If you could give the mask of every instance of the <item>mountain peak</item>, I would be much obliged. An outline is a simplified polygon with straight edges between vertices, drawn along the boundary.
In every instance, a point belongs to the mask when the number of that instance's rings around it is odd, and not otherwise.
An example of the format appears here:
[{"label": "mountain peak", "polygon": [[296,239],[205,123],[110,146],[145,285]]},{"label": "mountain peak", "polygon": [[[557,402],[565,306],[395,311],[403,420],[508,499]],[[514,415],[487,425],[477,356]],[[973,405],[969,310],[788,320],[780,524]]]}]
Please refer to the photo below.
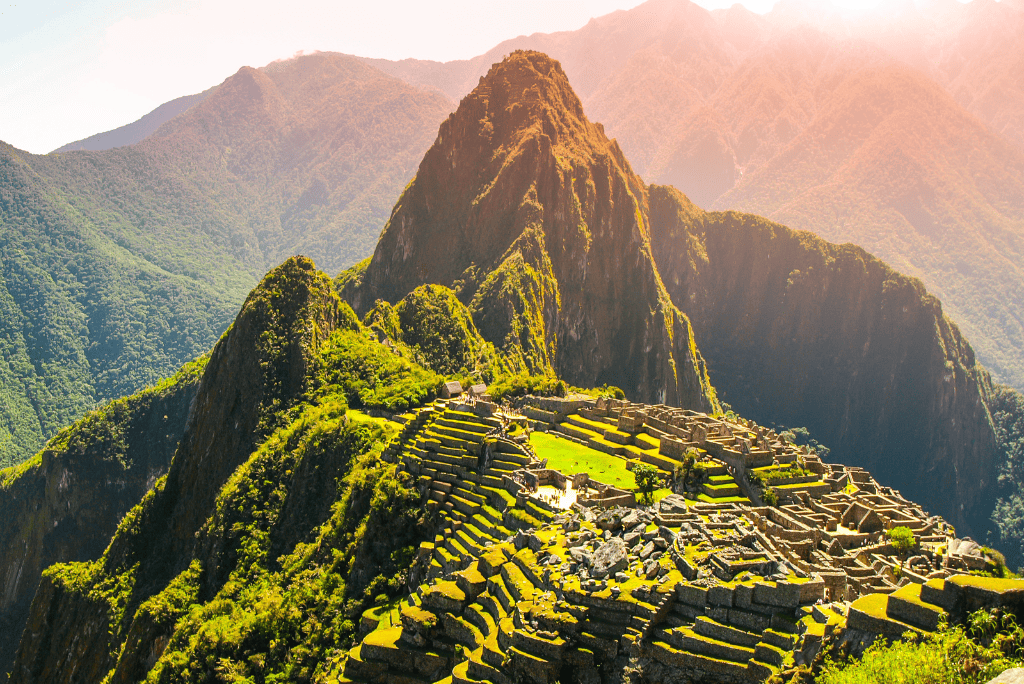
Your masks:
[{"label": "mountain peak", "polygon": [[544,54],[536,51],[517,50],[501,62],[494,64],[467,99],[474,100],[484,106],[497,132],[510,133],[540,121],[546,124],[544,132],[553,137],[560,137],[567,132],[578,133],[586,120],[581,102],[574,92],[560,63]]},{"label": "mountain peak", "polygon": [[[600,125],[589,122],[559,63],[539,52],[517,51],[492,68],[441,127],[436,142],[425,155],[415,178],[397,203],[365,272],[346,279],[345,296],[357,311],[364,314],[379,298],[394,304],[423,283],[450,286],[470,309],[482,337],[518,360],[522,371],[558,373],[577,386],[618,385],[634,396],[708,409],[715,404],[699,355],[691,349],[689,323],[670,302],[652,261],[647,220],[647,189]],[[646,346],[624,343],[626,332],[646,341]]]},{"label": "mountain peak", "polygon": [[465,169],[476,168],[485,169],[484,176],[492,173],[489,162],[497,156],[504,159],[524,146],[547,150],[558,148],[556,154],[580,161],[607,151],[609,142],[602,126],[588,121],[580,102],[559,62],[540,52],[517,49],[499,63],[494,64],[472,92],[463,99],[457,111],[441,126],[436,143],[423,162],[428,167],[433,161],[431,154],[454,158],[455,164]]}]

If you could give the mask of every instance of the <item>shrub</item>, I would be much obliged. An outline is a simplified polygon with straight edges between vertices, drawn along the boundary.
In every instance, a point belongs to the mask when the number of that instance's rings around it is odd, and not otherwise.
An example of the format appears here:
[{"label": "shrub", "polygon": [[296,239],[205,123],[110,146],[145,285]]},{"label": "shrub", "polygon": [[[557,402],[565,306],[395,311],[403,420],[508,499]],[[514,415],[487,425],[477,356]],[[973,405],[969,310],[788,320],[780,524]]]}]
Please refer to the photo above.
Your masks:
[{"label": "shrub", "polygon": [[653,495],[658,486],[659,482],[658,472],[656,468],[646,463],[637,463],[633,468],[633,473],[637,488],[641,495],[641,501],[647,505],[652,505],[654,499]]}]

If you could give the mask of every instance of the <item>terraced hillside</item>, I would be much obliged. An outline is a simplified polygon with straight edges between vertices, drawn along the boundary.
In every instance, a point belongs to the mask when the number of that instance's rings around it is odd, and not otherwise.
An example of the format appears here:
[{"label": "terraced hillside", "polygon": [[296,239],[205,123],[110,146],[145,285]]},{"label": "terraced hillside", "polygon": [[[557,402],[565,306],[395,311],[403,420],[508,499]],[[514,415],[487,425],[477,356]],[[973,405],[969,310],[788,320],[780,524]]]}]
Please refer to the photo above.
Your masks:
[{"label": "terraced hillside", "polygon": [[[520,411],[504,411],[487,402],[442,402],[399,417],[406,425],[384,454],[416,478],[425,504],[441,516],[436,537],[421,544],[409,578],[415,589],[403,600],[366,611],[360,622],[361,641],[332,662],[328,679],[344,682],[600,682],[627,666],[638,669],[647,682],[687,676],[697,681],[754,682],[813,659],[825,640],[840,632],[851,643],[871,642],[872,636],[935,631],[942,616],[954,620],[970,607],[1016,604],[1024,593],[1024,582],[967,576],[968,569],[990,569],[991,560],[973,544],[955,539],[951,526],[873,480],[866,471],[827,464],[750,422],[723,420],[694,412],[611,400],[530,398]],[[610,456],[630,468],[640,461],[657,466],[670,489],[654,507],[636,507],[634,493],[591,479],[588,453],[599,463]],[[912,559],[899,559],[884,532],[897,524],[912,528],[917,542]],[[571,472],[552,469],[561,444],[572,444]],[[770,489],[783,501],[779,507],[753,506],[745,491],[756,499]],[[683,471],[703,465],[702,482]]]}]

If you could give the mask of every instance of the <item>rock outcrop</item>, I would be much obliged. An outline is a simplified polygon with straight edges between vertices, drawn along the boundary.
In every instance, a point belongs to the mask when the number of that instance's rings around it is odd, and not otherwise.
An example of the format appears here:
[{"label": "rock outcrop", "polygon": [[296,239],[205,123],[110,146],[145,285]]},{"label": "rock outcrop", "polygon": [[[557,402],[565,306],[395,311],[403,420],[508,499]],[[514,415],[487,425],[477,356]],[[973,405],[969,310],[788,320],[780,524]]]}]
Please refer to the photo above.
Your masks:
[{"label": "rock outcrop", "polygon": [[414,179],[395,207],[371,260],[341,278],[343,294],[360,314],[372,308],[378,298],[394,304],[421,284],[434,283],[452,287],[471,310],[480,333],[531,371],[553,370],[568,382],[583,386],[614,384],[636,397],[708,410],[716,403],[688,322],[669,300],[651,257],[647,188],[600,126],[588,121],[559,64],[541,53],[517,51],[495,66],[441,127],[437,140],[425,156]]},{"label": "rock outcrop", "polygon": [[7,679],[43,569],[55,563],[96,560],[108,544],[121,519],[166,472],[183,432],[206,359],[189,365],[167,383],[125,399],[118,400],[94,412],[56,436],[36,458],[15,469],[4,471],[0,480],[0,578],[0,682]]}]

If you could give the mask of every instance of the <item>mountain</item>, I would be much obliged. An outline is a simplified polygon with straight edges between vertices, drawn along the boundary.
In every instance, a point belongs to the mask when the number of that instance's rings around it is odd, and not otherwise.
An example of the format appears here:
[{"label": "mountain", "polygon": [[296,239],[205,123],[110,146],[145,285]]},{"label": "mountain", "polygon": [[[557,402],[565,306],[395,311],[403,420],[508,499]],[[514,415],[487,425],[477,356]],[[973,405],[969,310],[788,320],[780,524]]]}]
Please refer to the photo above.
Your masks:
[{"label": "mountain", "polygon": [[235,310],[262,272],[292,253],[312,254],[334,273],[370,253],[390,204],[408,181],[450,107],[446,98],[404,84],[352,58],[315,53],[258,69],[245,67],[138,144],[98,152],[80,151],[38,156],[0,145],[0,347],[7,362],[0,367],[0,463],[6,465],[27,459],[55,432],[97,405],[147,386],[208,349],[228,325]]},{"label": "mountain", "polygon": [[[254,590],[281,608],[281,581],[308,594],[320,607],[286,608],[289,635],[293,626],[309,637],[311,647],[273,656],[263,666],[276,670],[286,660],[296,676],[308,680],[326,646],[352,633],[351,612],[359,613],[381,591],[398,593],[401,581],[386,582],[407,569],[415,545],[426,532],[418,499],[407,480],[394,478],[394,466],[381,460],[381,446],[394,430],[363,412],[385,406],[407,408],[406,395],[416,406],[433,397],[441,378],[367,337],[348,305],[340,303],[329,278],[300,256],[272,270],[248,297],[232,327],[211,352],[197,386],[189,379],[191,401],[183,431],[171,435],[178,447],[168,469],[123,519],[97,508],[93,515],[118,529],[100,556],[53,566],[42,575],[11,674],[11,681],[136,681],[145,676],[165,649],[177,652],[181,644],[169,642],[181,617],[207,622],[192,609],[218,610]],[[87,437],[92,420],[87,418],[68,432],[70,441],[85,445],[82,462],[116,460],[102,435]],[[5,472],[3,496],[41,478],[37,464]],[[273,617],[276,635],[244,620],[235,624],[266,649],[285,624]],[[160,668],[166,678],[183,663]],[[309,608],[317,613],[316,624],[304,616]],[[29,493],[31,502],[41,502],[41,493]],[[135,444],[128,430],[128,454]],[[137,418],[149,421],[145,408]]]},{"label": "mountain", "polygon": [[974,0],[964,3],[945,0],[923,3],[905,2],[859,13],[822,12],[820,4],[798,0],[786,0],[776,4],[764,18],[765,24],[777,31],[805,27],[819,30],[833,39],[846,40],[853,39],[874,44],[908,65],[924,73],[954,96],[958,103],[1018,148],[1024,149],[1024,137],[1020,123],[1024,114],[1024,84],[1021,79],[1021,50],[1024,38],[1024,9],[1020,3],[990,0]]},{"label": "mountain", "polygon": [[[704,208],[750,210],[834,241],[853,241],[925,283],[970,338],[980,358],[998,380],[1024,389],[1024,346],[1019,247],[1024,207],[1019,188],[1020,123],[1024,120],[1024,11],[1018,3],[985,0],[890,4],[862,14],[795,0],[779,3],[763,17],[739,7],[709,12],[685,0],[650,0],[632,9],[596,18],[577,31],[523,36],[503,43],[479,58],[448,63],[374,60],[373,64],[412,83],[438,88],[457,99],[469,91],[491,63],[516,48],[543,50],[560,61],[588,112],[616,139],[636,172],[648,182],[673,185]],[[860,98],[907,114],[885,118],[885,140],[877,149],[906,144],[929,153],[928,174],[907,207],[878,206],[869,186],[850,194],[822,164],[820,149],[796,142],[799,135],[820,145],[848,145],[842,127],[855,124]],[[879,171],[876,157],[844,148],[849,174],[866,180]],[[927,233],[933,221],[947,234],[969,236],[953,250]],[[751,201],[756,194],[777,196],[779,202]],[[904,74],[886,85],[879,74]],[[829,141],[816,141],[821,134],[841,136]],[[977,158],[966,158],[977,144]]]},{"label": "mountain", "polygon": [[1024,350],[1024,156],[959,107],[947,93],[916,71],[895,65],[855,71],[822,104],[813,119],[773,158],[743,177],[734,188],[713,203],[716,208],[736,208],[761,214],[796,228],[811,230],[831,241],[856,243],[902,271],[919,277],[944,301],[947,311],[979,349],[982,361],[1000,377],[1013,378]]},{"label": "mountain", "polygon": [[987,372],[977,363],[972,347],[920,281],[902,274],[857,246],[830,244],[810,233],[792,230],[759,217],[735,212],[703,212],[672,187],[651,186],[652,250],[670,296],[693,321],[696,341],[708,362],[710,376],[721,398],[739,413],[765,423],[803,426],[831,449],[830,458],[866,468],[921,504],[948,517],[962,531],[977,535],[988,528],[1001,460],[987,406],[993,389]]},{"label": "mountain", "polygon": [[699,353],[693,346],[689,323],[669,300],[651,257],[647,191],[617,147],[585,114],[560,65],[541,53],[517,51],[495,66],[441,127],[435,144],[426,153],[414,179],[398,201],[369,263],[343,276],[345,296],[359,314],[368,311],[378,299],[394,303],[422,284],[437,283],[454,289],[471,311],[480,333],[506,355],[521,358],[525,371],[552,372],[577,386],[618,385],[631,396],[708,410],[715,405]]},{"label": "mountain", "polygon": [[[834,447],[829,460],[877,464],[891,479],[865,497],[896,497],[890,486],[923,493],[927,508],[951,517],[962,536],[989,513],[998,467],[987,376],[967,343],[924,286],[851,245],[835,245],[751,215],[702,211],[673,188],[644,185],[598,125],[589,122],[558,63],[539,52],[515,52],[492,70],[447,120],[391,214],[374,256],[332,280],[305,257],[290,258],[264,276],[207,359],[162,388],[85,419],[52,443],[54,453],[3,473],[0,506],[44,513],[18,517],[14,534],[38,539],[62,506],[43,506],[49,491],[62,492],[63,466],[78,454],[84,490],[103,489],[96,479],[162,470],[143,465],[133,426],[157,419],[157,465],[172,442],[178,444],[165,473],[121,520],[101,555],[64,559],[42,571],[11,669],[11,682],[264,680],[331,681],[346,663],[374,667],[369,654],[405,658],[393,639],[349,656],[344,650],[368,620],[410,621],[422,614],[398,609],[396,602],[427,579],[465,568],[446,548],[489,549],[475,518],[502,539],[554,519],[551,511],[505,490],[509,469],[529,458],[510,435],[523,430],[464,409],[420,410],[451,376],[505,380],[514,372],[564,372],[564,379],[623,384],[630,393],[721,413],[697,343],[708,346],[712,378],[735,405],[748,407],[762,423],[808,419]],[[479,566],[435,592],[443,605],[487,584]],[[494,572],[518,599],[524,570],[515,561]],[[158,422],[164,396],[176,410],[172,427]],[[518,535],[524,555],[545,542]],[[117,512],[106,508],[94,514],[106,526]],[[441,625],[456,634],[461,624],[453,616]],[[914,519],[935,526],[937,520],[920,510]],[[182,426],[180,401],[192,397]]]},{"label": "mountain", "polygon": [[[635,8],[596,18],[579,30],[519,37],[473,59],[454,62],[364,60],[319,53],[254,70],[244,69],[139,143],[103,152],[36,157],[7,148],[0,156],[5,194],[0,342],[10,363],[0,370],[0,463],[21,461],[86,409],[155,381],[210,346],[258,275],[290,253],[306,252],[332,273],[369,255],[394,198],[412,174],[452,102],[468,93],[496,60],[519,47],[542,49],[560,60],[592,119],[602,122],[641,178],[677,187],[702,207],[751,210],[835,241],[851,240],[917,278],[939,297],[997,379],[1024,388],[1024,349],[1019,273],[1022,199],[1016,122],[1020,120],[1020,2],[935,2],[857,18],[841,11],[819,12],[805,3],[781,3],[763,18],[739,7],[710,12],[682,0],[651,0]],[[835,135],[857,115],[858,97],[875,103],[877,131],[853,133],[863,150],[833,149],[837,158],[822,167],[819,146],[847,145],[844,140],[810,141],[814,136]],[[906,196],[882,197],[872,185],[875,174],[900,176]],[[164,116],[192,100],[171,102],[143,120]],[[906,160],[888,154],[898,145]]]},{"label": "mountain", "polygon": [[[342,294],[361,315],[381,300],[394,303],[425,282],[451,287],[469,308],[479,334],[507,358],[523,357],[529,371],[549,370],[575,385],[616,384],[630,396],[688,405],[648,379],[669,376],[654,365],[670,358],[679,366],[680,353],[659,345],[658,305],[673,312],[673,320],[691,321],[699,369],[707,359],[710,381],[732,407],[764,424],[807,425],[838,461],[865,466],[975,535],[988,528],[1000,460],[986,401],[992,389],[988,373],[977,362],[971,346],[924,286],[853,245],[838,246],[749,214],[704,212],[673,188],[644,185],[598,126],[589,123],[558,64],[537,53],[517,52],[494,67],[447,121],[391,216],[372,258],[338,277]],[[644,365],[639,368],[632,355],[638,339],[645,339]]]},{"label": "mountain", "polygon": [[80,150],[98,151],[135,144],[150,136],[165,123],[190,109],[205,100],[213,90],[212,88],[200,93],[179,97],[161,105],[136,121],[112,130],[90,136],[84,139],[66,144],[56,149],[53,153],[59,153]]}]

